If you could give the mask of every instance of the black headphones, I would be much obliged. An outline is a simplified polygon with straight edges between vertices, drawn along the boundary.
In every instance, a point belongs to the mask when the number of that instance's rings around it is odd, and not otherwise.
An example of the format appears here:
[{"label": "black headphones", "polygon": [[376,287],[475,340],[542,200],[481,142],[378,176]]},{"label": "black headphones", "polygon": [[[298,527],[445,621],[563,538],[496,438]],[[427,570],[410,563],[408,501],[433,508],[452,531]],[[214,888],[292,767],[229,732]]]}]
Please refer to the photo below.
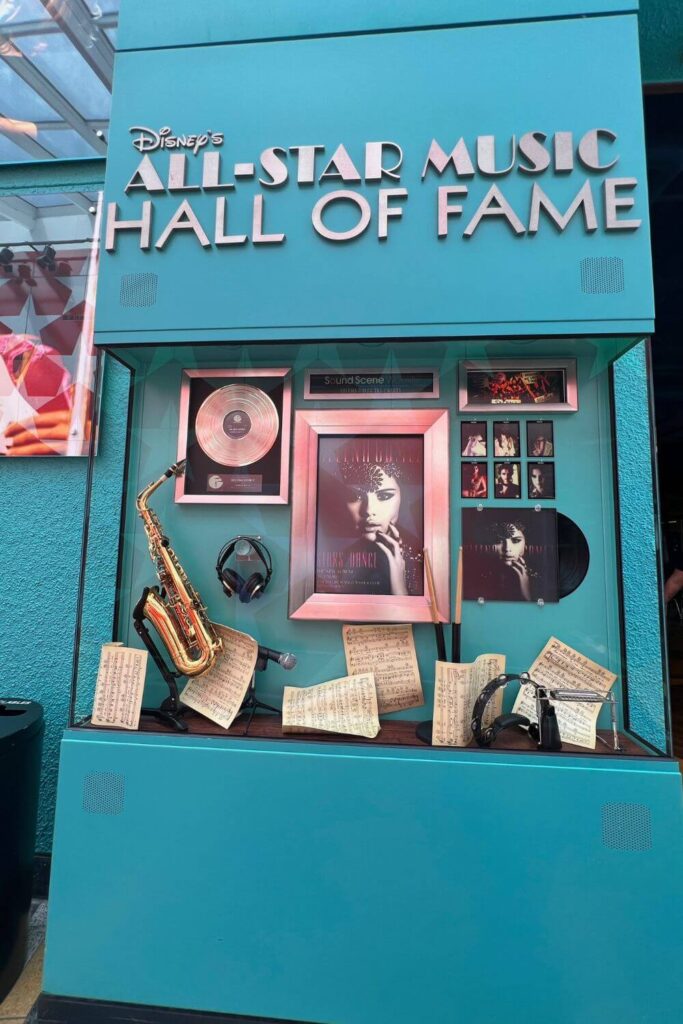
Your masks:
[{"label": "black headphones", "polygon": [[[259,599],[265,590],[272,576],[272,559],[266,546],[255,537],[240,535],[231,539],[224,545],[219,554],[216,565],[216,571],[227,598],[237,594],[241,602],[248,603],[253,599]],[[254,572],[246,580],[237,572],[230,568],[224,568],[225,564],[234,552],[238,544],[243,541],[247,542],[257,554],[266,570],[265,576],[260,572]]]},{"label": "black headphones", "polygon": [[[479,695],[474,705],[471,726],[475,740],[480,747],[490,747],[499,734],[505,729],[517,726],[526,729],[530,738],[534,741],[540,750],[560,750],[562,746],[555,710],[547,695],[545,688],[541,687],[530,678],[529,674],[525,672],[520,675],[512,675],[501,674],[486,685]],[[534,685],[541,708],[539,723],[533,723],[525,716],[517,714],[503,714],[494,719],[490,726],[483,728],[482,720],[487,706],[496,691],[513,681],[517,681],[522,685]]]}]

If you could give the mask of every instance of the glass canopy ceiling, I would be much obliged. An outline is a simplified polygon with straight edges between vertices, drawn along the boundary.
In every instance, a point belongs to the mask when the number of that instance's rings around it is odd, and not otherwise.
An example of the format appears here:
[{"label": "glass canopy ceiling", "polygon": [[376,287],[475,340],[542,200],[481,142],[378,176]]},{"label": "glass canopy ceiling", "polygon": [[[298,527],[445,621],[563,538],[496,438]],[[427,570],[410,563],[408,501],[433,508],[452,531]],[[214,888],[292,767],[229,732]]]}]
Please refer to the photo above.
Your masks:
[{"label": "glass canopy ceiling", "polygon": [[0,0],[0,163],[31,160],[104,156],[111,97],[115,35],[120,0]]}]

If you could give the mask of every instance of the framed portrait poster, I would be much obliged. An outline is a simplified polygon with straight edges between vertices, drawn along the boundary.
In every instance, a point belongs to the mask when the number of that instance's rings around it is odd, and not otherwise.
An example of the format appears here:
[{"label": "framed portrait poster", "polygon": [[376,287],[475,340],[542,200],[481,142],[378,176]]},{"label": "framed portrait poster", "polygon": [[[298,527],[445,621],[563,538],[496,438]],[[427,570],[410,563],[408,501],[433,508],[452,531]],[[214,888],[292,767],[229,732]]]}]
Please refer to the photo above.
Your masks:
[{"label": "framed portrait poster", "polygon": [[179,421],[178,460],[186,459],[185,473],[176,478],[175,501],[182,503],[222,504],[286,504],[288,499],[291,404],[291,376],[289,368],[256,368],[244,370],[218,368],[214,369],[184,369],[182,375]]},{"label": "framed portrait poster", "polygon": [[465,413],[499,412],[507,409],[513,413],[526,412],[576,412],[578,408],[578,395],[575,359],[494,359],[490,360],[463,360],[460,364],[459,395],[459,411]]},{"label": "framed portrait poster", "polygon": [[424,572],[424,550],[428,550],[433,569],[440,620],[449,622],[449,526],[448,411],[443,409],[341,410],[297,411],[295,419],[289,616],[294,619],[324,619],[351,622],[417,622],[432,621]]}]

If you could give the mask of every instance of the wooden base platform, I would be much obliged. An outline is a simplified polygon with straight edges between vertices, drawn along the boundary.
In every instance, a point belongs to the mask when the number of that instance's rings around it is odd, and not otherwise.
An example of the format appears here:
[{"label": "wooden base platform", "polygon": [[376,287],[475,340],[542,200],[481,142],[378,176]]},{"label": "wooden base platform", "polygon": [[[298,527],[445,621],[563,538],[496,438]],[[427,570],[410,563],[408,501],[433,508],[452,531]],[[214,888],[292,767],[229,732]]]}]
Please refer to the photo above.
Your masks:
[{"label": "wooden base platform", "polygon": [[[382,720],[380,733],[373,739],[320,732],[304,735],[287,735],[282,732],[281,717],[277,715],[263,714],[255,716],[245,735],[245,718],[238,718],[228,731],[192,711],[188,710],[183,719],[188,727],[187,735],[199,735],[231,737],[243,737],[255,739],[276,739],[283,742],[312,741],[326,743],[347,743],[367,745],[411,747],[425,748],[425,744],[415,736],[418,722],[401,720]],[[599,741],[593,751],[566,743],[559,755],[566,754],[651,757],[651,753],[626,734],[619,733],[621,752],[613,751],[612,733],[608,730],[600,730],[599,735],[605,742]],[[537,751],[523,730],[511,729],[500,735],[492,751],[516,751],[526,753]],[[143,716],[140,723],[140,731],[169,734],[169,728],[152,717]],[[468,749],[486,755],[488,751],[478,747],[473,742]],[[454,748],[430,747],[433,752]]]}]

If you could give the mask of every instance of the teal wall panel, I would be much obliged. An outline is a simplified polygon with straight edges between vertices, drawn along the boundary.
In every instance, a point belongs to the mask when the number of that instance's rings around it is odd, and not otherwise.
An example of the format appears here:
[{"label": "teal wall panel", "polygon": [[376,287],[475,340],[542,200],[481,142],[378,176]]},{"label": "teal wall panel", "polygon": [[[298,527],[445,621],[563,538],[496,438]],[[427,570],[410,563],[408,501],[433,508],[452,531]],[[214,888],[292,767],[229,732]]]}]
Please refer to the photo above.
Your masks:
[{"label": "teal wall panel", "polygon": [[[366,234],[347,243],[328,242],[314,233],[310,215],[317,198],[344,185],[334,178],[309,187],[291,180],[275,190],[241,178],[228,196],[229,232],[250,233],[253,195],[265,193],[265,230],[286,232],[284,244],[205,247],[187,230],[172,238],[164,250],[141,251],[136,233],[120,233],[114,253],[104,254],[96,327],[99,340],[136,341],[163,334],[167,341],[258,329],[271,338],[304,331],[392,333],[397,330],[468,336],[481,330],[503,334],[556,331],[582,330],[582,322],[613,324],[632,319],[645,332],[653,314],[642,116],[635,15],[398,33],[122,53],[118,57],[105,195],[125,219],[140,217],[144,192],[123,193],[139,161],[129,129],[133,125],[170,126],[173,132],[225,131],[225,143],[219,150],[229,177],[235,162],[256,161],[265,147],[320,143],[329,157],[342,141],[361,168],[365,142],[385,139],[397,142],[406,151],[400,184],[409,190],[402,219],[390,222],[388,240],[377,240],[377,184],[352,186],[369,199],[374,218]],[[528,222],[532,180],[517,170],[499,178],[470,178],[462,216],[452,218],[449,238],[438,240],[436,228],[437,185],[454,183],[455,175],[420,177],[433,137],[449,150],[461,135],[472,145],[477,134],[495,134],[501,162],[513,135],[533,130],[585,132],[604,125],[617,133],[618,164],[608,174],[638,179],[633,215],[643,221],[637,231],[587,233],[577,218],[562,233],[544,220],[537,235],[515,235],[507,224],[484,222],[468,240],[461,234],[494,180],[524,223]],[[602,174],[577,168],[573,174],[542,173],[537,180],[561,209],[566,209],[586,179],[594,189],[598,222],[603,225]],[[582,260],[623,260],[623,286],[583,287]],[[157,274],[156,300],[145,305],[121,302],[131,274]],[[184,196],[154,194],[153,243]],[[194,211],[212,239],[216,193],[188,192]],[[156,150],[149,157],[165,180],[170,150]],[[189,182],[198,183],[201,154],[189,157]],[[349,226],[349,210],[330,221],[337,228]],[[524,74],[520,74],[519,52],[529,54]]]},{"label": "teal wall panel", "polygon": [[257,5],[250,0],[196,0],[189,6],[177,6],[173,18],[167,18],[168,4],[163,0],[145,0],[144,4],[131,0],[122,0],[118,49],[155,48],[266,38],[281,38],[312,35],[397,30],[422,26],[436,26],[596,14],[637,10],[638,0],[493,0],[432,0],[374,0],[371,5],[365,0],[328,0],[323,5],[312,0],[262,0]]},{"label": "teal wall panel", "polygon": [[663,83],[681,83],[683,79],[683,4],[678,0],[641,0],[639,16],[642,78],[646,84]]},{"label": "teal wall panel", "polygon": [[680,775],[676,763],[419,749],[383,749],[352,745],[72,733],[64,739],[44,987],[57,995],[334,1024],[616,1024],[655,1024],[676,1019],[683,995],[677,941],[683,904]]}]

